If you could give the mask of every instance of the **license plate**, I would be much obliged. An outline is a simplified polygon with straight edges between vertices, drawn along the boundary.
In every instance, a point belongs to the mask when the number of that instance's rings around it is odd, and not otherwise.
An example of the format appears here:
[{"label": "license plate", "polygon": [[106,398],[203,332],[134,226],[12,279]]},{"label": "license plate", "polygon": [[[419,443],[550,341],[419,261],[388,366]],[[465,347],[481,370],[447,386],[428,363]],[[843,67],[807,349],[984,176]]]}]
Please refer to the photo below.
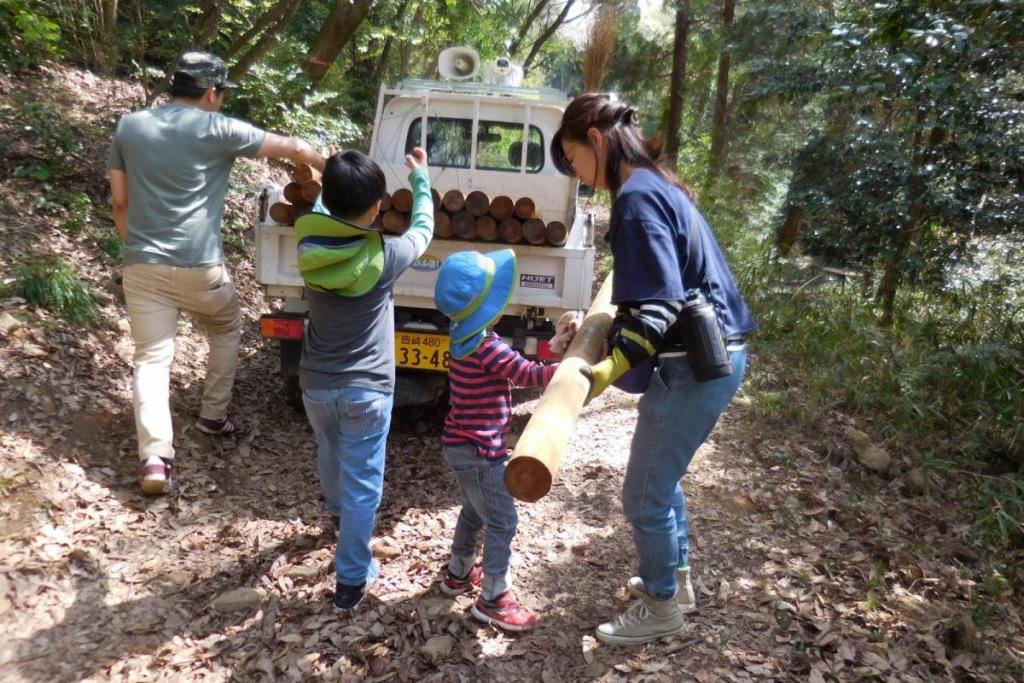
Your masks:
[{"label": "license plate", "polygon": [[395,336],[396,364],[399,367],[425,369],[430,370],[447,371],[450,354],[449,345],[449,337],[445,335],[430,334],[409,332],[396,332]]}]

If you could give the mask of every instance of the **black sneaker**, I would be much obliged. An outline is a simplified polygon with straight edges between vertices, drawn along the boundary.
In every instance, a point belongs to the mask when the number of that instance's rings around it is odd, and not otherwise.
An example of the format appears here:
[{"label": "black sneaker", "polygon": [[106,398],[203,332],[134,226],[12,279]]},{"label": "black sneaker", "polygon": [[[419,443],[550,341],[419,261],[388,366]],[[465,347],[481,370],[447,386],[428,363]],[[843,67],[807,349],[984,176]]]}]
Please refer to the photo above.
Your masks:
[{"label": "black sneaker", "polygon": [[335,607],[341,610],[354,610],[362,601],[365,595],[366,582],[357,586],[346,585],[339,583],[336,584],[336,591],[334,595],[333,602]]}]

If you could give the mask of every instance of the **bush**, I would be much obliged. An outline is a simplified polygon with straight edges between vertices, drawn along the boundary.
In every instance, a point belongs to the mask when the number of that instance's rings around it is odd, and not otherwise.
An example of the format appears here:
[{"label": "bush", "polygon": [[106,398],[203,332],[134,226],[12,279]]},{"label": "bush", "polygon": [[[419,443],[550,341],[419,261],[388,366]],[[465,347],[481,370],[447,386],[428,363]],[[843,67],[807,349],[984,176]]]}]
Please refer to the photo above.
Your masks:
[{"label": "bush", "polygon": [[[752,378],[765,397],[761,410],[766,416],[816,429],[815,421],[832,409],[863,417],[878,438],[896,437],[894,446],[927,467],[949,471],[963,486],[964,502],[976,511],[980,531],[1006,545],[1022,538],[1021,514],[1024,510],[1024,436],[1019,423],[1024,411],[1024,342],[1019,338],[996,336],[1009,320],[980,331],[975,322],[956,315],[958,307],[947,298],[918,294],[913,307],[915,318],[904,318],[891,331],[879,327],[856,287],[778,288],[781,273],[777,270],[770,276],[775,285],[756,288],[752,301],[760,327],[754,342],[763,365]],[[786,400],[771,401],[778,394]]]},{"label": "bush", "polygon": [[63,55],[60,26],[48,17],[44,15],[36,3],[29,0],[0,0],[0,35],[9,36],[0,42],[0,64],[13,69],[34,67],[46,59],[57,59]]},{"label": "bush", "polygon": [[98,243],[99,248],[107,255],[114,264],[119,264],[121,261],[123,248],[123,244],[120,238],[117,234],[112,234],[99,238]]},{"label": "bush", "polygon": [[56,257],[42,257],[31,260],[19,269],[17,287],[23,297],[32,304],[48,310],[74,322],[83,323],[91,323],[95,318],[96,313],[95,306],[87,286],[75,274],[68,264]]},{"label": "bush", "polygon": [[262,64],[253,67],[245,82],[245,87],[241,88],[228,99],[224,112],[249,119],[262,128],[301,138],[320,149],[328,145],[347,146],[366,137],[364,130],[354,123],[346,111],[346,104],[339,94],[323,90],[310,93],[305,92],[306,79],[300,68],[292,66],[278,68]]}]

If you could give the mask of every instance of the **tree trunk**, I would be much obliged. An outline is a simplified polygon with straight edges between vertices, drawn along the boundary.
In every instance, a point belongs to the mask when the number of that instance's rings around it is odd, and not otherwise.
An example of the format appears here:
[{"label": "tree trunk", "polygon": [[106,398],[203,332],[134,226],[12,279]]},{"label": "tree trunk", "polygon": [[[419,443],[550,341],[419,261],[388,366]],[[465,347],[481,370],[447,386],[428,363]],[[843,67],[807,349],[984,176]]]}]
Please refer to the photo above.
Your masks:
[{"label": "tree trunk", "polygon": [[713,124],[711,138],[711,145],[707,175],[706,186],[710,188],[716,181],[724,161],[724,156],[727,139],[727,118],[729,87],[729,75],[731,64],[731,55],[725,44],[729,39],[735,12],[735,0],[724,0],[722,16],[722,30],[721,39],[723,43],[719,58]]},{"label": "tree trunk", "polygon": [[[400,62],[399,79],[402,80],[407,79],[409,75],[409,65],[411,60],[412,52],[415,46],[411,40],[405,40],[402,46]],[[409,30],[413,31],[421,24],[423,2],[417,4]]]},{"label": "tree trunk", "polygon": [[220,21],[224,4],[216,0],[208,0],[204,5],[204,12],[193,34],[193,46],[201,48],[205,48],[216,36],[219,29]]},{"label": "tree trunk", "polygon": [[96,28],[96,48],[95,53],[98,67],[102,73],[110,74],[116,62],[116,29],[118,6],[117,0],[96,0],[97,19]]},{"label": "tree trunk", "polygon": [[272,26],[276,25],[294,4],[294,0],[281,0],[272,6],[256,19],[252,26],[234,39],[222,57],[227,61],[232,59],[254,40]]},{"label": "tree trunk", "polygon": [[291,0],[291,4],[287,8],[283,16],[274,24],[267,28],[253,47],[238,60],[229,70],[229,79],[237,81],[246,75],[253,65],[265,56],[275,45],[281,32],[292,22],[304,0]]},{"label": "tree trunk", "polygon": [[917,126],[913,137],[911,165],[907,188],[907,194],[910,200],[905,226],[893,240],[893,247],[886,261],[877,295],[882,307],[882,315],[878,323],[884,327],[890,327],[894,320],[896,294],[903,278],[902,271],[907,253],[918,242],[925,218],[925,205],[923,197],[926,189],[924,176],[921,170],[934,148],[945,140],[946,128],[938,123],[932,128],[926,146],[922,142],[923,133],[924,113],[919,113],[917,117]]},{"label": "tree trunk", "polygon": [[800,226],[803,220],[804,216],[803,208],[798,205],[792,204],[787,207],[785,220],[777,233],[777,246],[781,256],[788,256],[798,237]]},{"label": "tree trunk", "polygon": [[509,47],[508,52],[509,58],[514,57],[522,46],[527,34],[540,14],[548,4],[550,0],[539,0],[527,16],[520,28],[519,32]]},{"label": "tree trunk", "polygon": [[375,0],[335,0],[334,5],[311,48],[308,55],[305,71],[314,88],[318,86],[338,56],[343,50],[373,6]]},{"label": "tree trunk", "polygon": [[690,0],[679,0],[676,11],[672,71],[670,85],[670,105],[665,140],[665,153],[667,162],[674,171],[678,164],[679,138],[685,93],[687,67]]},{"label": "tree trunk", "polygon": [[529,71],[530,66],[543,46],[554,34],[557,30],[565,21],[569,12],[575,1],[576,0],[567,0],[563,8],[551,25],[547,27],[533,44],[522,66],[524,77]]},{"label": "tree trunk", "polygon": [[394,41],[394,37],[389,35],[386,39],[374,69],[369,85],[370,100],[375,89],[384,81],[388,61]]}]

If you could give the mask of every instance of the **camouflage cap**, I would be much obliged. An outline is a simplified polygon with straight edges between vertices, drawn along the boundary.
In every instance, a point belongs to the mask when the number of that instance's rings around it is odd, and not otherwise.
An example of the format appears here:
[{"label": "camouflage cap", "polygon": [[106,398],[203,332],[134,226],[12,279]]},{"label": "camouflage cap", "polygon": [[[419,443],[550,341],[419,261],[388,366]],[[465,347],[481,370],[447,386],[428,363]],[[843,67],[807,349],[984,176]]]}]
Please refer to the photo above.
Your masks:
[{"label": "camouflage cap", "polygon": [[238,87],[237,83],[227,79],[227,69],[223,59],[211,53],[203,51],[186,51],[179,56],[176,64],[173,79],[177,82],[188,83],[202,89],[214,88],[221,89]]}]

